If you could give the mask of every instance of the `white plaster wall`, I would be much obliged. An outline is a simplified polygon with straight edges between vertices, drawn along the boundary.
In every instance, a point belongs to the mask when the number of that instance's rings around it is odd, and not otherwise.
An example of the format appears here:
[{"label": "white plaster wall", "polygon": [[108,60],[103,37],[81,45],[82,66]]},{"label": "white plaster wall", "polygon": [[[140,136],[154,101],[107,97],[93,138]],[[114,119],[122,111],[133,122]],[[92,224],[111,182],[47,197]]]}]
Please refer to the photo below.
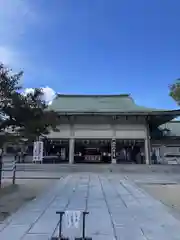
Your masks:
[{"label": "white plaster wall", "polygon": [[114,125],[114,128],[118,130],[141,130],[145,131],[146,129],[145,124],[116,124],[118,125]]},{"label": "white plaster wall", "polygon": [[111,130],[82,130],[78,129],[80,130],[75,130],[74,133],[74,137],[77,138],[100,138],[98,139],[107,138],[113,138],[113,131]]},{"label": "white plaster wall", "polygon": [[51,131],[50,134],[49,133],[47,137],[50,138],[58,138],[56,139],[61,138],[70,138],[71,134],[71,129],[70,125],[64,125],[66,124],[62,125],[61,125],[58,127],[59,131],[60,132],[55,132]]},{"label": "white plaster wall", "polygon": [[114,137],[122,139],[138,139],[138,138],[142,139],[146,138],[146,131],[145,125],[141,124],[124,124],[118,125],[104,124],[84,124],[66,125],[65,124],[59,126],[59,132],[52,132],[47,136],[50,138],[72,138],[70,137],[79,138],[112,138]]},{"label": "white plaster wall", "polygon": [[114,128],[115,132],[115,136],[116,138],[133,139],[145,139],[146,137],[146,128],[144,124],[120,124],[122,125],[118,124],[120,125],[115,125]]},{"label": "white plaster wall", "polygon": [[126,130],[116,130],[115,133],[115,137],[118,139],[145,139],[146,137],[145,131],[141,130],[137,130],[131,129],[133,130],[128,129]]}]

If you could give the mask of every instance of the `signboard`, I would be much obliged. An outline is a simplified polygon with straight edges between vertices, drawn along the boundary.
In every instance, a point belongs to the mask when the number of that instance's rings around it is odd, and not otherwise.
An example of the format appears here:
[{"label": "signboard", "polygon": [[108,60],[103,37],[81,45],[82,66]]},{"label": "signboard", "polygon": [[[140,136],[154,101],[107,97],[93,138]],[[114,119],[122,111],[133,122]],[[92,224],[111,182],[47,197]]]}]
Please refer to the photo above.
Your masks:
[{"label": "signboard", "polygon": [[33,162],[42,162],[43,160],[43,142],[41,141],[36,141],[35,143],[34,141],[33,154]]},{"label": "signboard", "polygon": [[116,139],[112,139],[111,144],[111,155],[112,163],[116,161]]},{"label": "signboard", "polygon": [[65,214],[65,219],[66,227],[69,228],[79,228],[80,219],[81,215],[81,212],[79,211],[66,211]]}]

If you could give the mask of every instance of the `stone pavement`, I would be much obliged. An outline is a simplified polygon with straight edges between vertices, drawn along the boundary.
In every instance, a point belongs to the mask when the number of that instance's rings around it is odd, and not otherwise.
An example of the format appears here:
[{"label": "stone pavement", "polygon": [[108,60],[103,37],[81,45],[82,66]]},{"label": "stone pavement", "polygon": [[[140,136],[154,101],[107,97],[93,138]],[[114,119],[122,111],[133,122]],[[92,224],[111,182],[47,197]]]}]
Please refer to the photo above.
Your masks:
[{"label": "stone pavement", "polygon": [[[53,235],[57,235],[57,225],[59,218],[55,213],[58,210],[88,210],[90,213],[87,219],[87,235],[92,237],[93,240],[111,240],[115,239],[120,240],[180,240],[180,222],[167,212],[166,207],[158,201],[154,199],[141,189],[137,187],[133,181],[125,177],[121,177],[115,174],[74,174],[65,176],[49,191],[42,196],[22,207],[17,213],[13,215],[0,225],[0,240],[48,240]],[[80,234],[80,230],[64,229],[64,233],[72,237]]]}]

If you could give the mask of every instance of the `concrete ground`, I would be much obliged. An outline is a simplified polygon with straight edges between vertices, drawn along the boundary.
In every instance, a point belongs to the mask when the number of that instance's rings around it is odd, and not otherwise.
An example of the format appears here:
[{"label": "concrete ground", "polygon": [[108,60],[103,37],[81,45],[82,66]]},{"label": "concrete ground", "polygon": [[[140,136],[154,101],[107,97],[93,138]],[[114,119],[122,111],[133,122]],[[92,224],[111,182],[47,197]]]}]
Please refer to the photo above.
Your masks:
[{"label": "concrete ground", "polygon": [[165,184],[167,183],[162,184],[158,184],[154,183],[156,184],[140,184],[139,186],[141,187],[150,194],[156,199],[160,201],[169,208],[170,213],[179,220],[180,220],[180,185],[178,184]]},{"label": "concrete ground", "polygon": [[[77,173],[75,174],[68,174],[61,179],[44,195],[30,202],[19,210],[0,225],[0,239],[27,240],[48,240],[52,236],[57,234],[57,225],[59,217],[55,214],[57,210],[89,210],[89,215],[87,218],[87,234],[94,240],[111,240],[115,239],[120,240],[180,240],[180,222],[169,213],[167,208],[159,201],[152,197],[135,183],[151,181],[151,176],[144,177],[137,175],[126,175],[101,173],[97,174],[89,173],[90,174]],[[80,230],[68,229],[64,227],[64,234],[72,237],[80,235]],[[157,176],[157,180],[165,181],[165,177],[161,179]]]},{"label": "concrete ground", "polygon": [[16,180],[16,184],[12,185],[10,178],[8,181],[7,179],[2,181],[2,187],[0,190],[0,223],[4,220],[9,216],[16,212],[18,209],[28,202],[34,199],[45,192],[55,184],[57,180],[45,179],[37,179],[39,180],[33,179],[25,179],[21,180],[21,179]]}]

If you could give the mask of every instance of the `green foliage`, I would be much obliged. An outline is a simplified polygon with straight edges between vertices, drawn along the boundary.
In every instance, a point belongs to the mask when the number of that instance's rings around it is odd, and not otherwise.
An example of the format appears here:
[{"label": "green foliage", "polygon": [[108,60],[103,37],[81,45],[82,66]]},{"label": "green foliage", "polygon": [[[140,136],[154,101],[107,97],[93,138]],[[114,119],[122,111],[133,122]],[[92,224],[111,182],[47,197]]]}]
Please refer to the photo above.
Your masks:
[{"label": "green foliage", "polygon": [[179,106],[180,104],[180,79],[177,79],[171,86],[170,84],[169,90],[170,88],[170,92],[169,95],[176,101]]},{"label": "green foliage", "polygon": [[[0,68],[0,133],[9,127],[15,128],[14,135],[18,138],[24,137],[30,141],[37,139],[37,137],[47,134],[50,130],[55,129],[58,124],[59,119],[57,113],[53,111],[49,111],[46,103],[43,99],[43,93],[42,89],[34,89],[34,92],[30,93],[29,92],[26,96],[23,92],[22,86],[20,85],[20,81],[23,73],[22,72],[15,74],[12,73],[12,70],[6,69],[1,63]],[[1,137],[0,140],[1,143]]]},{"label": "green foliage", "polygon": [[23,114],[22,126],[20,130],[20,134],[24,137],[29,139],[30,138],[34,140],[35,139],[40,136],[43,136],[49,133],[50,130],[55,130],[59,122],[58,114],[56,112],[48,110],[48,106],[43,99],[43,94],[42,89],[35,89],[33,93],[30,93],[26,95],[28,96],[24,96],[24,107],[23,112],[26,114]]},{"label": "green foliage", "polygon": [[14,113],[16,108],[18,105],[19,107],[21,94],[20,93],[21,87],[19,84],[20,79],[23,73],[22,72],[16,73],[18,74],[13,74],[11,69],[9,69],[5,68],[3,64],[0,64],[0,131],[8,127],[9,126],[17,126],[17,120],[13,115],[13,111]]}]

